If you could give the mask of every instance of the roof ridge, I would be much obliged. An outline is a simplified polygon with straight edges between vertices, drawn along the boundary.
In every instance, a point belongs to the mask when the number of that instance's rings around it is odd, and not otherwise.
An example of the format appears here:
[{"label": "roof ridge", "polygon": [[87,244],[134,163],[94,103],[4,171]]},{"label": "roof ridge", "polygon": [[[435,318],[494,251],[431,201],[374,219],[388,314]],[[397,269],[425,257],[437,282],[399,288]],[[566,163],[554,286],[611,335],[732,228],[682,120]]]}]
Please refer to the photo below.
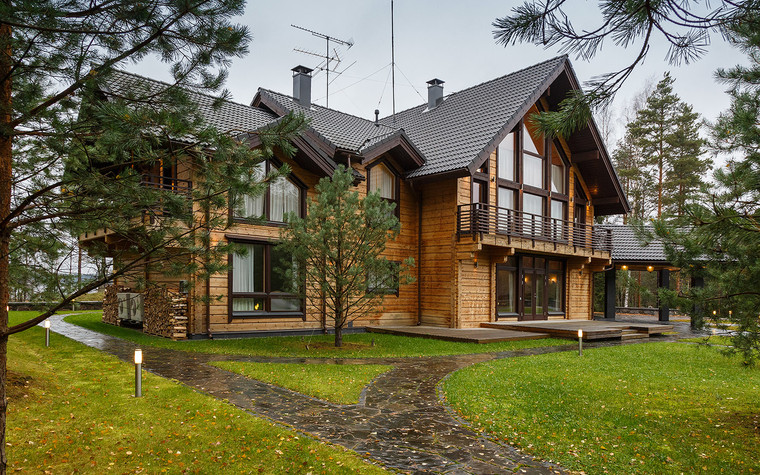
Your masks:
[{"label": "roof ridge", "polygon": [[[374,121],[349,113],[312,103],[311,106],[316,107],[321,109],[338,113],[343,115],[352,117],[366,122],[371,125],[375,125]],[[269,89],[260,87],[259,90],[278,95],[285,97],[297,102],[292,96]],[[380,123],[379,126],[386,127],[391,129],[391,131],[401,130],[401,127],[394,127],[384,124]]]},{"label": "roof ridge", "polygon": [[[520,69],[486,81],[452,92],[443,97],[448,97],[465,92],[470,90],[508,77],[540,66],[560,59],[568,59],[568,54],[564,54]],[[426,106],[426,103],[422,103],[395,113],[398,115],[417,108]],[[381,121],[393,117],[393,114],[380,119]]]},{"label": "roof ridge", "polygon": [[252,109],[257,109],[249,105],[231,100],[215,96],[209,93],[197,91],[190,88],[189,87],[176,84],[172,84],[162,80],[152,78],[117,68],[113,68],[111,71],[145,80],[150,81],[164,85],[168,87],[176,87],[192,93],[207,97],[214,100],[220,100],[232,104],[241,106]]}]

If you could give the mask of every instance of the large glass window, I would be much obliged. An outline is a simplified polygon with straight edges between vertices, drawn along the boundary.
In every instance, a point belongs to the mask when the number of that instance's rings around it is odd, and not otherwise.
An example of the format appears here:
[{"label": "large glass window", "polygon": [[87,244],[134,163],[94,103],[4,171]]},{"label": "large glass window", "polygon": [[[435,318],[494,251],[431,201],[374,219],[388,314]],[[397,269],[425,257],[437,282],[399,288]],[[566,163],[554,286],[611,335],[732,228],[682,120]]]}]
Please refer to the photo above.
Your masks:
[{"label": "large glass window", "polygon": [[496,298],[497,314],[501,316],[511,314],[517,314],[516,297],[516,268],[509,266],[500,266],[497,266],[497,293]]},{"label": "large glass window", "polygon": [[544,212],[544,198],[540,196],[527,193],[523,193],[523,233],[534,236],[542,234],[542,224]]},{"label": "large glass window", "polygon": [[550,260],[549,262],[547,291],[548,297],[548,311],[551,313],[560,313],[564,311],[562,297],[563,297],[564,283],[564,275],[562,262]]},{"label": "large glass window", "polygon": [[543,171],[544,163],[543,158],[530,155],[526,153],[523,157],[523,184],[539,188],[544,188],[544,169]]},{"label": "large glass window", "polygon": [[[279,177],[271,183],[269,187],[261,194],[253,196],[249,195],[244,195],[233,208],[235,218],[248,219],[263,219],[274,222],[284,222],[287,213],[293,213],[300,216],[303,207],[304,193],[302,188],[289,177]],[[251,174],[251,179],[257,182],[263,180],[270,170],[271,163],[263,162],[257,165]]]},{"label": "large glass window", "polygon": [[563,232],[565,224],[565,201],[551,200],[551,224],[552,234],[555,239],[565,239],[564,232]]},{"label": "large glass window", "polygon": [[551,192],[554,193],[567,194],[566,186],[565,169],[566,169],[565,164],[559,151],[554,143],[552,143],[551,150]]},{"label": "large glass window", "polygon": [[293,316],[302,316],[302,300],[290,292],[291,287],[285,279],[285,271],[294,265],[291,256],[266,243],[240,243],[244,250],[241,254],[236,253],[231,256],[231,269],[229,274],[231,294],[231,303],[230,308],[232,316],[258,316],[270,314],[277,315],[287,314]]},{"label": "large glass window", "polygon": [[515,182],[515,149],[515,133],[511,132],[500,144],[498,147],[498,178]]}]

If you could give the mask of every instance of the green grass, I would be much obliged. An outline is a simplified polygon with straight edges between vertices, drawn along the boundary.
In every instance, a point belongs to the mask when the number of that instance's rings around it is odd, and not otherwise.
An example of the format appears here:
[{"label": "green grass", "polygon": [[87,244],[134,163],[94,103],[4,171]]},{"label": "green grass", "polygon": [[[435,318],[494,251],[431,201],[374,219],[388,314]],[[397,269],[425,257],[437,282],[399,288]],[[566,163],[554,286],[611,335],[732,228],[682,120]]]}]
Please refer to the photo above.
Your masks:
[{"label": "green grass", "polygon": [[292,390],[321,399],[339,404],[357,404],[363,388],[375,377],[392,369],[390,365],[348,365],[268,363],[232,362],[224,361],[210,364],[226,370]]},{"label": "green grass", "polygon": [[482,344],[453,342],[391,335],[362,333],[344,335],[344,348],[334,348],[332,335],[318,335],[307,337],[263,337],[259,338],[177,341],[146,335],[139,331],[103,323],[99,313],[87,313],[64,318],[66,321],[95,331],[129,340],[144,346],[150,346],[195,352],[252,356],[366,358],[383,357],[408,357],[481,353],[506,351],[524,348],[564,345],[569,344],[568,340],[554,339],[528,340]]},{"label": "green grass", "polygon": [[711,345],[722,346],[733,346],[733,342],[731,337],[727,336],[717,335],[712,335],[705,338],[689,338],[681,339],[678,341],[686,342],[699,343]]},{"label": "green grass", "polygon": [[713,349],[676,343],[652,343],[586,350],[581,358],[573,352],[498,360],[469,367],[454,373],[443,385],[448,402],[474,426],[541,458],[555,461],[567,468],[588,473],[757,473],[760,469],[760,370],[742,367],[737,359],[729,359]]},{"label": "green grass", "polygon": [[[323,443],[253,416],[228,404],[147,372],[143,382],[144,398],[133,398],[134,366],[53,333],[50,348],[44,348],[44,329],[37,327],[9,338],[9,400],[7,439],[9,472],[58,473],[105,473],[111,470],[120,473],[272,473],[384,473],[382,469],[364,461],[355,453]],[[17,323],[35,312],[11,312],[13,322]]]}]

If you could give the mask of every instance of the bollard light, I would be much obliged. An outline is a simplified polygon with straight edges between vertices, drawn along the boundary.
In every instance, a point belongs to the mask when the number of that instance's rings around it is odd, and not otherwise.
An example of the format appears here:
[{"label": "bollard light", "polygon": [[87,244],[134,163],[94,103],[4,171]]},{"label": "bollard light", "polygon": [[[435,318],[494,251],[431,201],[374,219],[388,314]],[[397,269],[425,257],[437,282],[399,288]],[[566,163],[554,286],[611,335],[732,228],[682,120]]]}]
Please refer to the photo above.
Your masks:
[{"label": "bollard light", "polygon": [[142,375],[141,368],[143,359],[142,350],[138,348],[134,351],[135,375],[135,397],[142,397],[141,385],[142,387]]},{"label": "bollard light", "polygon": [[49,320],[45,320],[43,324],[43,326],[45,329],[45,346],[49,348],[50,338],[50,329],[51,325]]},{"label": "bollard light", "polygon": [[582,356],[582,344],[583,330],[579,328],[578,333],[579,352],[579,356]]}]

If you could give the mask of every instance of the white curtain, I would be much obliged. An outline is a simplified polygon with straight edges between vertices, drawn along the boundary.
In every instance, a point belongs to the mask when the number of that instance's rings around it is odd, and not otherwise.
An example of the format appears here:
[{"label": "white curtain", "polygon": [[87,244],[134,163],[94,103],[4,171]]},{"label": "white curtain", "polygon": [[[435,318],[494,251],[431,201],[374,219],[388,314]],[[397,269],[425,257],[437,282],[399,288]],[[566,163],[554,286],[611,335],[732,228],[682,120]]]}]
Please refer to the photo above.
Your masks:
[{"label": "white curtain", "polygon": [[[243,195],[243,202],[242,217],[249,218],[258,218],[264,215],[265,194],[263,193],[257,196]],[[261,163],[257,164],[252,173],[252,180],[257,181],[263,180],[265,173],[265,163]]]},{"label": "white curtain", "polygon": [[[244,293],[263,292],[264,249],[263,245],[249,244],[243,244],[247,251],[246,255],[233,254],[232,261],[232,293]],[[259,298],[233,298],[233,311],[258,311],[263,310],[263,300]]]},{"label": "white curtain", "polygon": [[395,177],[384,165],[380,164],[375,166],[371,169],[371,174],[370,178],[372,187],[372,191],[379,191],[381,197],[388,199],[395,200]]},{"label": "white curtain", "polygon": [[290,212],[298,214],[300,201],[300,190],[295,184],[284,178],[278,178],[270,187],[270,220],[273,221],[283,222],[285,214]]}]

